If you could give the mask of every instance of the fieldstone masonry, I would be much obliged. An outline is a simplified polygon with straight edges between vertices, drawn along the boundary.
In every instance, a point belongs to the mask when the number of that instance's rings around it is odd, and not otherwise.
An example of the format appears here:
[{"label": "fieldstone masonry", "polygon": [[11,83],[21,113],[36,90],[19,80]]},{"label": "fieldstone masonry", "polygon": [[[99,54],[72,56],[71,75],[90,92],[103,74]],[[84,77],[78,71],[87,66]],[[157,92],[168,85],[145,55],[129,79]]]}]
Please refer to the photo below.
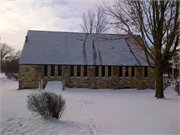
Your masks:
[{"label": "fieldstone masonry", "polygon": [[42,77],[42,72],[43,68],[42,67],[44,66],[40,65],[20,65],[19,68],[19,89],[33,88],[37,88],[39,87],[39,83]]},{"label": "fieldstone masonry", "polygon": [[117,66],[111,66],[111,77],[108,77],[108,66],[105,66],[105,77],[102,77],[102,68],[103,67],[99,66],[99,77],[95,77],[95,66],[87,66],[87,77],[84,77],[84,66],[81,66],[81,76],[77,78],[77,66],[74,66],[74,77],[70,77],[70,66],[68,65],[64,65],[62,69],[62,76],[58,77],[58,68],[56,64],[55,69],[55,76],[51,77],[51,65],[48,65],[48,76],[44,77],[43,73],[44,69],[44,65],[19,65],[19,89],[23,89],[30,88],[34,89],[39,87],[39,82],[40,82],[42,78],[44,83],[42,87],[45,87],[48,81],[52,81],[56,80],[61,81],[65,80],[65,85],[66,87],[75,88],[91,88],[95,89],[106,88],[118,89],[131,88],[144,89],[149,88],[153,89],[155,88],[154,83],[154,73],[152,69],[148,67],[148,77],[145,77],[145,72],[144,74],[145,67],[141,67],[137,66],[134,67],[135,68],[134,77],[131,77],[131,69],[132,67],[128,67],[128,77],[125,77],[125,66],[122,67],[122,77],[119,77],[119,67]]}]

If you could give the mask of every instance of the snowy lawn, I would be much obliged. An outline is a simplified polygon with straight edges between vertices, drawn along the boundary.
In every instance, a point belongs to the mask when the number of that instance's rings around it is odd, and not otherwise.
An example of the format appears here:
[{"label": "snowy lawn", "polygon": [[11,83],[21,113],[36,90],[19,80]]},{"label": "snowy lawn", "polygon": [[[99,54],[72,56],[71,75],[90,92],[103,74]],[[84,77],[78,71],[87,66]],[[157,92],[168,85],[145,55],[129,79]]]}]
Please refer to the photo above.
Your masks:
[{"label": "snowy lawn", "polygon": [[33,117],[31,113],[27,110],[26,105],[27,95],[28,95],[34,92],[39,92],[38,89],[17,90],[18,86],[18,82],[11,80],[7,80],[4,74],[0,74],[0,110],[1,114],[0,121],[0,135],[179,135],[179,98],[172,88],[165,89],[165,95],[166,99],[154,99],[155,91],[150,89],[143,90],[129,89],[118,90],[106,89],[98,89],[68,88],[64,91],[57,91],[57,85],[49,85],[49,91],[53,91],[61,94],[66,101],[66,105],[67,105],[65,113],[60,120],[52,119],[48,120],[44,120],[39,117]]}]

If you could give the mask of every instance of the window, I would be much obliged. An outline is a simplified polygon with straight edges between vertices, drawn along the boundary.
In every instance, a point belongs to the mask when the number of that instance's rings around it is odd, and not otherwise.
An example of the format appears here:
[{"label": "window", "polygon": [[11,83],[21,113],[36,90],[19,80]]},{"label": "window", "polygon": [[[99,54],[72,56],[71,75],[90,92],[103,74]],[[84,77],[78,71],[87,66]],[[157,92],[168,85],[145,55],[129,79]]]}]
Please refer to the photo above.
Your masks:
[{"label": "window", "polygon": [[144,71],[145,73],[144,72],[145,77],[148,77],[148,67],[144,67]]},{"label": "window", "polygon": [[87,77],[87,66],[84,66],[84,77]]},{"label": "window", "polygon": [[111,77],[111,66],[108,66],[108,77]]},{"label": "window", "polygon": [[58,65],[58,76],[62,76],[62,65]]},{"label": "window", "polygon": [[48,66],[46,65],[44,65],[44,77],[47,77],[48,75]]},{"label": "window", "polygon": [[122,66],[119,66],[119,77],[122,77]]},{"label": "window", "polygon": [[98,71],[99,67],[97,66],[95,66],[95,77],[98,77],[99,73],[99,69]]},{"label": "window", "polygon": [[125,77],[128,77],[128,66],[126,66],[125,69]]},{"label": "window", "polygon": [[102,77],[105,77],[105,66],[102,66]]},{"label": "window", "polygon": [[55,65],[51,65],[51,76],[55,76]]},{"label": "window", "polygon": [[81,66],[78,65],[77,68],[77,77],[80,77],[81,70]]},{"label": "window", "polygon": [[74,66],[71,65],[70,68],[70,77],[74,77]]},{"label": "window", "polygon": [[132,68],[132,72],[130,73],[132,73],[132,77],[134,77],[134,66],[132,66],[131,70]]}]

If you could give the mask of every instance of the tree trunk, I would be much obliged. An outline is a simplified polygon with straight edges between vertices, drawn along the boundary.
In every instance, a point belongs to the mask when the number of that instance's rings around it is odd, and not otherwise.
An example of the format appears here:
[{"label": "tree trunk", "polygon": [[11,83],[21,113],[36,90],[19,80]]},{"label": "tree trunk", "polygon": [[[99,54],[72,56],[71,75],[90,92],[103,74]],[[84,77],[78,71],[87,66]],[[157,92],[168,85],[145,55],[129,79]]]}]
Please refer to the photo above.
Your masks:
[{"label": "tree trunk", "polygon": [[155,68],[155,74],[156,88],[156,92],[155,97],[158,98],[164,98],[163,85],[163,68],[162,70],[163,66],[161,64],[157,64]]}]

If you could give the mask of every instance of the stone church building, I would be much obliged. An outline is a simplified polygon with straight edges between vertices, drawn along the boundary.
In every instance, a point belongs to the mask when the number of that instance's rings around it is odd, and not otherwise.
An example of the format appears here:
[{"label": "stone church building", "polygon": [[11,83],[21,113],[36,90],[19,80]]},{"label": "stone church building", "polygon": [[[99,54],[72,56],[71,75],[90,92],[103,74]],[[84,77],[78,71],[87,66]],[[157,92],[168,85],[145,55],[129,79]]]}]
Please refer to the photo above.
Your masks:
[{"label": "stone church building", "polygon": [[39,88],[39,83],[43,78],[44,88],[48,81],[65,81],[65,86],[72,88],[91,88],[96,89],[107,88],[114,89],[135,88],[139,89],[154,88],[154,74],[152,70],[148,65],[146,61],[145,55],[143,51],[139,51],[130,38],[126,35],[104,34],[91,34],[83,33],[65,32],[43,31],[39,31],[29,30],[27,34],[22,52],[19,63],[19,89],[34,88]]}]

